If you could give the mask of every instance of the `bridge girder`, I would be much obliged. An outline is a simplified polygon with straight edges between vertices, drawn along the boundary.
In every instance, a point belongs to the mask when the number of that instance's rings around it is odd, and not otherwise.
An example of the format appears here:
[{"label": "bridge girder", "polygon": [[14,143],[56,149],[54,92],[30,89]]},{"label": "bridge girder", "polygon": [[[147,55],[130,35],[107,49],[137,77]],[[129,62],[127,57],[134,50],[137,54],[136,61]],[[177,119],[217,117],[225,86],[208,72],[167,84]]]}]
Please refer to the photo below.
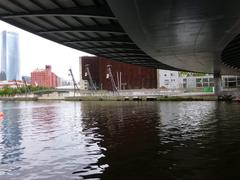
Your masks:
[{"label": "bridge girder", "polygon": [[93,25],[91,26],[74,27],[73,27],[65,29],[61,29],[55,30],[48,29],[44,31],[35,32],[38,34],[46,34],[57,33],[74,32],[102,32],[107,33],[122,34],[126,34],[120,26],[112,25]]},{"label": "bridge girder", "polygon": [[[144,66],[156,63],[154,67],[163,68],[171,70],[178,70],[170,66],[167,66],[155,60],[142,51],[129,37],[118,21],[105,0],[91,0],[93,1],[77,0],[68,1],[60,0],[50,0],[46,1],[34,0],[0,0],[0,20],[1,20],[33,33],[45,38],[67,46],[79,50],[100,56],[112,58],[119,61],[129,63],[137,62]],[[142,60],[140,61],[135,61],[134,57]]]},{"label": "bridge girder", "polygon": [[14,14],[12,13],[2,14],[0,17],[2,19],[12,19],[16,18],[35,17],[40,17],[57,16],[61,16],[66,17],[64,16],[77,17],[87,17],[107,19],[116,19],[113,14],[110,10],[109,8],[101,7],[92,6],[88,7],[84,7],[80,9],[76,7],[65,9],[59,9],[61,8],[45,10],[38,11],[34,11],[15,13]]}]

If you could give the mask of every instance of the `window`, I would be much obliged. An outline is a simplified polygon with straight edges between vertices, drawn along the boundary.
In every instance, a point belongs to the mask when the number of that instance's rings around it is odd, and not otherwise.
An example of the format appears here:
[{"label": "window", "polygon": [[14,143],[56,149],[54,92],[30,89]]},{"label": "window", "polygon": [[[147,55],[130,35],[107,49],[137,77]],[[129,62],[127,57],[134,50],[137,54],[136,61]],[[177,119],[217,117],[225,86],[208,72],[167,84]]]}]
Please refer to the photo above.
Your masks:
[{"label": "window", "polygon": [[236,78],[229,78],[228,81],[232,82],[236,82]]},{"label": "window", "polygon": [[210,82],[210,86],[213,87],[214,87],[214,83],[212,82]]},{"label": "window", "polygon": [[204,83],[203,82],[203,87],[208,87],[209,86],[208,82]]},{"label": "window", "polygon": [[208,82],[209,81],[208,78],[203,78],[203,82]]},{"label": "window", "polygon": [[202,79],[200,78],[196,78],[196,82],[199,83],[203,82],[202,81]]},{"label": "window", "polygon": [[164,80],[164,85],[169,85],[169,80]]},{"label": "window", "polygon": [[209,78],[209,82],[212,82],[213,84],[214,80],[213,78]]},{"label": "window", "polygon": [[196,86],[198,87],[202,87],[202,83],[197,83]]}]

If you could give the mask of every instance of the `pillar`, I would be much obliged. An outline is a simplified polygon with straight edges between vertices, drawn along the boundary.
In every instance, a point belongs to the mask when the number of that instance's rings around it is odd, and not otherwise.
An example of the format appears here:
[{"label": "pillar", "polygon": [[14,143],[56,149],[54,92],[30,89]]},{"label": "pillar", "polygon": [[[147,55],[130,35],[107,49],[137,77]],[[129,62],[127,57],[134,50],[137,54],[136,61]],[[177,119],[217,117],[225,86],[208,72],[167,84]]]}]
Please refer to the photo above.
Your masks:
[{"label": "pillar", "polygon": [[221,74],[219,73],[214,73],[214,85],[215,95],[219,96],[221,94],[222,90],[222,83]]}]

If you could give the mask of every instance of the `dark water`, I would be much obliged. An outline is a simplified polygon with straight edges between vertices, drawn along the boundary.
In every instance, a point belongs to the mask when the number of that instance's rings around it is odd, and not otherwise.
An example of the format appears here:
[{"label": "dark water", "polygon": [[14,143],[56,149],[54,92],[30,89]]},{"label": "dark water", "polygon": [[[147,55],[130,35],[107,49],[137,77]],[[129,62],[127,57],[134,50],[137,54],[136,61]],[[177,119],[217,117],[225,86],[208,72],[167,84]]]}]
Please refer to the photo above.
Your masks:
[{"label": "dark water", "polygon": [[207,179],[236,180],[240,179],[240,104],[235,103],[201,102],[0,102],[0,111],[5,112],[5,119],[0,121],[0,180],[6,180],[10,179],[17,180],[33,180],[50,179],[54,180],[81,179],[122,179],[139,179],[154,180],[159,179],[168,180],[203,180]]}]

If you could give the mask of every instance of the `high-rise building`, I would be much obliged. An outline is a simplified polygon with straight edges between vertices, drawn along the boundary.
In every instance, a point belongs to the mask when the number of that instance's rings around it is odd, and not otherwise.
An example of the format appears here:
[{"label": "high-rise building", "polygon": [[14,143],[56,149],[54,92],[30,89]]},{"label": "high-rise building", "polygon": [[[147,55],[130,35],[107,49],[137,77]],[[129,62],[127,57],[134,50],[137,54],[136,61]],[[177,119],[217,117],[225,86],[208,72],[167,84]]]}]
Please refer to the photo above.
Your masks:
[{"label": "high-rise building", "polygon": [[19,49],[19,38],[17,33],[4,31],[0,33],[1,38],[0,39],[0,52],[1,56],[0,71],[0,80],[19,80],[21,79],[20,74],[20,68]]},{"label": "high-rise building", "polygon": [[58,86],[57,82],[58,84],[58,79],[56,75],[51,71],[51,66],[46,64],[45,69],[36,69],[35,71],[31,72],[31,84],[35,86],[52,87],[56,87]]}]

